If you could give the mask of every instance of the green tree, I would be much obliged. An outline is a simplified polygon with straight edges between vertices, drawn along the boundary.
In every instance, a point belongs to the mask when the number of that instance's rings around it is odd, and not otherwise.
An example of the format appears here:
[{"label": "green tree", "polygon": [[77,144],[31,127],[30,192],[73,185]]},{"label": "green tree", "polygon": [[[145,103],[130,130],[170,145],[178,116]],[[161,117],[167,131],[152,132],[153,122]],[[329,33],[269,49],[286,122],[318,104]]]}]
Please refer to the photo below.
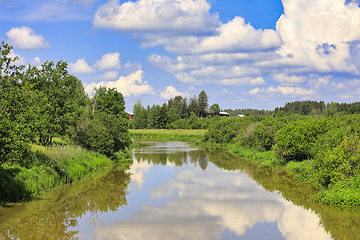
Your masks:
[{"label": "green tree", "polygon": [[2,42],[0,46],[0,51],[1,55],[0,62],[0,163],[6,162],[19,163],[26,166],[29,152],[28,147],[25,143],[27,140],[29,132],[26,127],[27,126],[23,114],[26,110],[26,107],[22,105],[25,102],[24,97],[25,93],[20,89],[23,66],[17,66],[13,64],[18,58],[11,58],[10,54],[12,47],[4,42]]},{"label": "green tree", "polygon": [[115,115],[119,117],[125,118],[126,117],[125,108],[125,101],[123,95],[114,88],[108,88],[100,86],[100,87],[94,89],[95,93],[91,100],[92,110],[92,111],[94,115],[96,111],[106,112],[106,113]]},{"label": "green tree", "polygon": [[199,95],[198,98],[199,113],[200,113],[199,117],[205,117],[207,116],[208,104],[208,97],[205,91],[203,90],[202,90]]},{"label": "green tree", "polygon": [[142,100],[138,99],[136,103],[134,104],[133,109],[133,120],[134,128],[137,129],[144,129],[147,127],[148,123],[148,110],[144,108],[142,104]]},{"label": "green tree", "polygon": [[191,114],[192,111],[196,116],[199,116],[200,112],[200,110],[198,100],[195,95],[193,97],[189,99],[189,107],[188,105],[189,117]]},{"label": "green tree", "polygon": [[160,109],[157,121],[159,129],[166,129],[167,127],[168,122],[169,124],[169,119],[167,109],[167,105],[164,103],[162,107]]},{"label": "green tree", "polygon": [[219,104],[215,103],[209,107],[211,108],[209,109],[212,114],[214,115],[218,115],[220,111],[220,107]]},{"label": "green tree", "polygon": [[161,107],[158,105],[153,104],[153,105],[150,109],[148,113],[148,123],[147,127],[151,129],[157,129],[158,127],[158,122],[157,122],[160,110]]}]

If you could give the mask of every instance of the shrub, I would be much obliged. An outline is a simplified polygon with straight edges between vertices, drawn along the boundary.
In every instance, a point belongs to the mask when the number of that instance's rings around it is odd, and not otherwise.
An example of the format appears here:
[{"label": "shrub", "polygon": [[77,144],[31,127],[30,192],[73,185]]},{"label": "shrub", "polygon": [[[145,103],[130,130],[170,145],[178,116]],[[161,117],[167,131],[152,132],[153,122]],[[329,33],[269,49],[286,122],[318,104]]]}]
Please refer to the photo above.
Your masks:
[{"label": "shrub", "polygon": [[300,161],[312,157],[311,150],[314,146],[316,141],[319,134],[327,132],[332,126],[332,121],[329,121],[325,118],[320,120],[314,119],[310,119],[302,120],[291,123],[283,128],[277,132],[276,137],[276,145],[275,149],[278,155],[286,161],[292,161],[290,160]]},{"label": "shrub", "polygon": [[320,152],[316,157],[314,163],[314,167],[315,173],[312,180],[313,184],[318,187],[322,186],[327,187],[336,183],[350,179],[354,176],[360,174],[360,144],[359,137],[356,135],[345,137],[345,138],[337,147]]},{"label": "shrub", "polygon": [[89,150],[98,152],[106,155],[109,157],[113,157],[115,152],[120,150],[124,150],[129,147],[131,142],[129,133],[127,129],[127,120],[125,119],[116,117],[116,116],[104,113],[100,113],[94,117],[94,119],[83,118],[79,123],[72,137],[75,143]]},{"label": "shrub", "polygon": [[268,117],[261,123],[256,126],[251,135],[251,145],[257,149],[258,150],[262,151],[266,151],[271,150],[274,144],[275,140],[275,133],[285,125],[286,119],[284,118],[278,118]]}]

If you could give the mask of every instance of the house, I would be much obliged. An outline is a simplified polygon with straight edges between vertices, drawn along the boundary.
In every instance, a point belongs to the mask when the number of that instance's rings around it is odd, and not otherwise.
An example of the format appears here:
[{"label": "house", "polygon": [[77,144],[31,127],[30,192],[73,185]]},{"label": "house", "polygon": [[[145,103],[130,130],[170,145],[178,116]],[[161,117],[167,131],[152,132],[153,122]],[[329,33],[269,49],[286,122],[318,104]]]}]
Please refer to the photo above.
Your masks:
[{"label": "house", "polygon": [[128,115],[128,119],[131,120],[132,120],[132,114],[130,113],[125,113]]},{"label": "house", "polygon": [[241,114],[240,114],[236,117],[245,117],[245,115]]},{"label": "house", "polygon": [[223,116],[228,117],[229,117],[229,114],[226,112],[219,112],[219,116],[221,117],[225,117]]}]

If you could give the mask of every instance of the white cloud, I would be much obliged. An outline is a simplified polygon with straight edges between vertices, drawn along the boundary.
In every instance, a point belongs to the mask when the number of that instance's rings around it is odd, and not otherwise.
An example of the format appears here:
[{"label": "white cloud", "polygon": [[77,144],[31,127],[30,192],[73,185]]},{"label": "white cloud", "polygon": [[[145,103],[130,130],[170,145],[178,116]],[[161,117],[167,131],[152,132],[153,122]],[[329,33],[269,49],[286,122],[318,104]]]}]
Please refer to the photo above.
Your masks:
[{"label": "white cloud", "polygon": [[69,63],[69,69],[71,73],[76,74],[87,74],[95,72],[95,69],[89,66],[86,61],[85,58],[80,58],[74,63]]},{"label": "white cloud", "polygon": [[342,89],[346,89],[346,88],[345,84],[341,82],[335,83],[336,82],[331,82],[330,85],[331,87],[338,90]]},{"label": "white cloud", "polygon": [[39,68],[41,65],[41,61],[39,57],[35,57],[30,63],[30,64]]},{"label": "white cloud", "polygon": [[173,53],[190,54],[221,53],[230,53],[258,51],[266,51],[280,47],[281,43],[279,35],[276,31],[269,29],[261,30],[257,30],[249,24],[245,24],[245,20],[240,17],[235,17],[233,20],[221,25],[212,36],[198,37],[199,36],[176,37],[171,38],[163,37],[155,34],[153,35],[148,35],[144,36],[142,47],[149,47],[163,44],[166,50]]},{"label": "white cloud", "polygon": [[175,1],[171,0],[139,0],[132,2],[130,1],[119,4],[119,0],[109,0],[107,3],[99,7],[95,14],[93,21],[94,27],[112,29],[123,31],[142,32],[148,32],[155,31],[166,32],[178,35],[184,33],[195,33],[208,32],[214,29],[218,23],[218,15],[209,13],[211,6],[206,0],[179,0]]},{"label": "white cloud", "polygon": [[278,82],[282,85],[292,85],[304,83],[306,81],[306,77],[304,76],[298,76],[292,75],[294,76],[288,76],[287,74],[281,73],[277,73],[279,74],[272,74],[273,79]]},{"label": "white cloud", "polygon": [[34,30],[28,27],[24,26],[21,27],[15,28],[10,28],[12,29],[5,33],[7,35],[9,39],[9,43],[15,47],[15,48],[24,49],[30,50],[35,49],[49,48],[50,46],[48,42],[43,35],[39,35],[35,34]]},{"label": "white cloud", "polygon": [[172,86],[168,86],[165,91],[164,91],[160,93],[160,97],[164,99],[169,99],[180,95],[184,97],[184,96],[188,96],[188,93],[184,92],[186,93],[179,92],[176,88]]},{"label": "white cloud", "polygon": [[135,61],[136,62],[130,63],[132,62],[127,62],[124,66],[124,70],[130,72],[135,72],[136,70],[140,70],[142,69],[142,65],[139,63]]},{"label": "white cloud", "polygon": [[312,89],[307,89],[299,87],[284,87],[280,86],[275,88],[276,87],[271,86],[265,91],[268,93],[281,93],[282,95],[297,96],[310,96],[315,94],[316,92]]},{"label": "white cloud", "polygon": [[146,94],[155,94],[154,91],[153,87],[150,86],[147,81],[143,81],[144,73],[141,69],[127,76],[123,76],[119,77],[119,79],[115,81],[107,81],[97,82],[99,83],[94,82],[86,86],[85,89],[89,93],[94,87],[105,86],[109,88],[115,88],[120,92],[122,93],[124,97],[136,96],[140,96]]},{"label": "white cloud", "polygon": [[121,69],[120,53],[116,52],[114,53],[108,53],[103,55],[101,59],[95,62],[94,67],[98,68],[100,70],[117,69]]},{"label": "white cloud", "polygon": [[108,70],[110,71],[106,71],[105,73],[98,77],[97,78],[101,80],[113,80],[117,78],[118,76],[118,71],[114,70]]},{"label": "white cloud", "polygon": [[252,90],[249,92],[251,95],[256,95],[257,93],[265,91],[265,89],[262,89],[256,88]]},{"label": "white cloud", "polygon": [[279,33],[284,44],[278,52],[284,57],[291,56],[293,57],[286,60],[290,63],[296,65],[310,68],[314,71],[321,72],[346,72],[356,74],[360,73],[352,61],[352,56],[349,50],[349,43],[360,38],[360,9],[355,4],[344,4],[344,0],[333,0],[329,1],[317,0],[309,0],[301,1],[283,0],[284,13],[277,22],[276,28]]},{"label": "white cloud", "polygon": [[250,78],[241,78],[225,79],[220,81],[220,84],[224,85],[239,86],[252,86],[261,85],[265,85],[265,82],[263,78],[262,77],[258,77],[254,79]]},{"label": "white cloud", "polygon": [[186,72],[180,72],[175,74],[175,78],[179,81],[184,83],[198,85],[213,84],[222,85],[241,86],[245,86],[262,85],[266,82],[260,77],[257,77],[254,79],[248,76],[255,76],[260,74],[257,69],[250,68],[246,66],[241,66],[213,65],[209,65],[198,69]]},{"label": "white cloud", "polygon": [[327,87],[329,84],[330,80],[330,76],[323,76],[325,77],[320,77],[316,79],[313,79],[309,80],[309,82],[313,89],[317,90],[321,88],[322,87]]}]

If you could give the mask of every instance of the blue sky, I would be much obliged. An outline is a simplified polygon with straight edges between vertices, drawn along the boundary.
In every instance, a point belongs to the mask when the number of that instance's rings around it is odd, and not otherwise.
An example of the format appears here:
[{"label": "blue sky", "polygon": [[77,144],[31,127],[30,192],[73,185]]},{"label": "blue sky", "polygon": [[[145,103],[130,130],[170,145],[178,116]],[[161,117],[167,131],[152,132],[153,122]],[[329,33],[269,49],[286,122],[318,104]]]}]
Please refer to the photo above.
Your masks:
[{"label": "blue sky", "polygon": [[131,113],[133,104],[139,99],[143,99],[143,105],[162,104],[175,95],[191,97],[205,90],[208,95],[210,104],[217,103],[224,109],[248,108],[267,109],[271,110],[288,102],[300,100],[322,100],[326,102],[359,102],[360,86],[360,9],[358,0],[226,0],[136,0],[126,2],[117,0],[55,0],[51,1],[39,0],[0,0],[0,41],[5,41],[13,46],[13,56],[18,55],[20,59],[18,64],[30,64],[38,66],[45,61],[68,61],[69,71],[82,80],[88,91],[99,86],[115,87],[125,96],[127,111]]}]

